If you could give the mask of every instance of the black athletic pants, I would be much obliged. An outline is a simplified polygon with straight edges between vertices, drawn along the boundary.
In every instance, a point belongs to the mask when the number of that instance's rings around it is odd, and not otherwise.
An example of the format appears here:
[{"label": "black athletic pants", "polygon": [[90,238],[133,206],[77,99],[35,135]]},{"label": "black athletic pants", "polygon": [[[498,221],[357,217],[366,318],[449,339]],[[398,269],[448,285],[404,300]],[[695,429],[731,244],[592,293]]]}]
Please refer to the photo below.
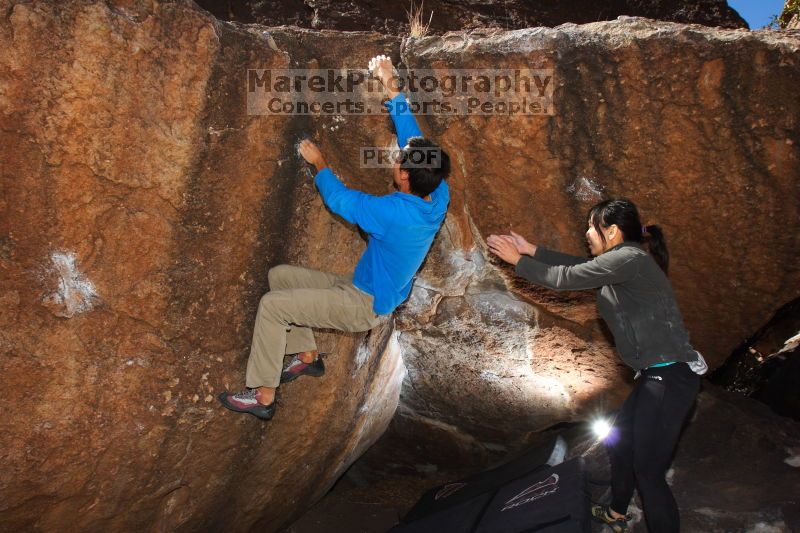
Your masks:
[{"label": "black athletic pants", "polygon": [[614,423],[615,432],[605,441],[611,460],[612,486],[612,510],[624,514],[633,495],[634,488],[638,487],[648,528],[651,533],[669,532],[674,533],[679,531],[679,515],[677,505],[665,478],[685,420],[695,400],[699,389],[700,379],[685,363],[676,363],[667,366],[645,369],[635,383],[633,390],[622,406]]}]

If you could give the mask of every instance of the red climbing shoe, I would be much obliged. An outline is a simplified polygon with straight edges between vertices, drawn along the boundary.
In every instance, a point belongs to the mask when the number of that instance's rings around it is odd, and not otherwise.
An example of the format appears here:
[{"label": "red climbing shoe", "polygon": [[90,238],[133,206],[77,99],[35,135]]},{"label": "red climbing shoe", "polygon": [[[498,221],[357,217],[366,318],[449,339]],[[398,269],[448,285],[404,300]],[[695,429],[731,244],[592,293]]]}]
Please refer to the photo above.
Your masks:
[{"label": "red climbing shoe", "polygon": [[257,388],[253,388],[237,393],[223,392],[218,396],[218,400],[228,409],[236,412],[249,413],[263,420],[269,420],[273,417],[275,410],[275,401],[267,405],[265,405],[259,402],[260,397],[260,393]]}]

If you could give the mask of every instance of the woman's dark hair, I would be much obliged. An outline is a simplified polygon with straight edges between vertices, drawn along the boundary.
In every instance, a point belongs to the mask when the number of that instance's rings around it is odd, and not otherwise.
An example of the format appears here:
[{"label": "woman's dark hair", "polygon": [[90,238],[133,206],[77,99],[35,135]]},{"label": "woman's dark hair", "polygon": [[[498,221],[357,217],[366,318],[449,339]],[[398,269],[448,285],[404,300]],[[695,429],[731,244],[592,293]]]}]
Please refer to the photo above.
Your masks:
[{"label": "woman's dark hair", "polygon": [[588,219],[605,244],[605,237],[601,230],[615,224],[623,232],[623,240],[627,242],[646,243],[650,254],[666,274],[668,270],[669,256],[664,235],[660,227],[656,225],[642,225],[637,208],[630,200],[622,198],[605,200],[593,206],[588,213]]}]

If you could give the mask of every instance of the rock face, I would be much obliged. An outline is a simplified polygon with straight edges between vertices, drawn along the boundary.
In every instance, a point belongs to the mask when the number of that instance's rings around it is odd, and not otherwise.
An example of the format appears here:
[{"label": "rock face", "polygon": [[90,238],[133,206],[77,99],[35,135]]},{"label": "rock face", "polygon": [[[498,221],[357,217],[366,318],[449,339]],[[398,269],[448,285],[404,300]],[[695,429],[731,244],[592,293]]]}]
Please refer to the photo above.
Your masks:
[{"label": "rock face", "polygon": [[741,393],[764,402],[778,414],[800,420],[800,300],[795,300],[779,310],[771,320],[739,347],[710,377],[713,382],[731,391]]},{"label": "rock face", "polygon": [[[353,231],[330,217],[300,167],[290,138],[298,125],[246,115],[243,88],[246,68],[280,68],[290,63],[290,53],[271,49],[263,35],[233,27],[186,3],[162,3],[145,12],[113,3],[3,3],[0,12],[0,166],[2,170],[0,360],[4,415],[0,424],[0,531],[248,531],[275,531],[324,494],[352,461],[383,433],[395,410],[404,371],[391,321],[365,335],[319,335],[320,348],[332,352],[326,377],[285,386],[276,418],[269,424],[221,410],[214,397],[225,388],[241,389],[257,303],[267,288],[267,268],[284,261],[342,272],[352,269],[362,244]],[[374,35],[364,52],[339,58],[361,65],[386,40]]]},{"label": "rock face", "polygon": [[[723,0],[615,0],[599,2],[592,0],[559,0],[525,1],[521,0],[479,1],[426,0],[421,3],[425,23],[430,23],[429,31],[433,33],[491,27],[509,30],[537,26],[556,26],[567,22],[586,23],[614,19],[621,15],[646,17],[653,19],[731,28],[747,28],[747,23]],[[331,29],[347,31],[370,30],[390,34],[403,34],[409,31],[408,2],[373,2],[365,0],[289,0],[278,2],[218,0],[198,0],[198,4],[223,20],[270,25],[286,24],[315,29]]]},{"label": "rock face", "polygon": [[[266,28],[219,22],[189,2],[72,2],[47,4],[5,0],[0,11],[0,202],[0,333],[4,382],[0,490],[0,530],[278,531],[326,491],[345,468],[382,434],[404,392],[392,431],[467,462],[522,445],[546,427],[582,416],[599,403],[613,407],[626,392],[625,378],[588,293],[558,293],[526,286],[486,256],[484,237],[513,227],[540,244],[581,255],[585,210],[603,195],[628,195],[639,204],[647,221],[664,225],[673,255],[672,279],[696,346],[716,365],[777,308],[800,295],[796,262],[798,196],[798,37],[794,34],[721,30],[633,19],[551,29],[462,33],[412,40],[375,34]],[[258,298],[267,288],[267,269],[284,262],[341,272],[351,271],[364,245],[354,229],[325,210],[293,147],[298,139],[312,135],[346,183],[376,195],[389,190],[391,174],[358,166],[359,148],[393,143],[384,115],[254,116],[246,114],[246,69],[362,67],[378,52],[416,67],[482,68],[520,63],[554,69],[554,115],[509,117],[422,116],[422,129],[448,149],[454,161],[451,210],[408,303],[389,321],[367,335],[320,334],[320,347],[334,352],[324,378],[285,385],[277,416],[268,424],[222,411],[212,399],[221,389],[241,387]]]},{"label": "rock face", "polygon": [[534,432],[605,406],[614,406],[627,391],[628,372],[622,370],[594,310],[592,293],[559,294],[519,282],[508,269],[486,262],[485,236],[513,229],[542,245],[582,256],[587,209],[604,196],[628,196],[637,203],[646,223],[659,223],[665,230],[671,255],[670,275],[694,344],[715,367],[781,305],[794,299],[800,286],[795,259],[799,243],[798,127],[793,86],[800,80],[797,36],[765,32],[727,31],[626,19],[615,22],[495,33],[454,34],[407,41],[402,57],[410,68],[472,68],[525,63],[553,69],[555,114],[506,118],[427,116],[430,134],[458,156],[448,223],[399,318],[400,342],[409,372],[392,432],[392,449],[403,446],[396,437],[406,437],[405,444],[443,450],[440,440],[459,444],[447,455],[479,461],[488,454],[515,448]]}]

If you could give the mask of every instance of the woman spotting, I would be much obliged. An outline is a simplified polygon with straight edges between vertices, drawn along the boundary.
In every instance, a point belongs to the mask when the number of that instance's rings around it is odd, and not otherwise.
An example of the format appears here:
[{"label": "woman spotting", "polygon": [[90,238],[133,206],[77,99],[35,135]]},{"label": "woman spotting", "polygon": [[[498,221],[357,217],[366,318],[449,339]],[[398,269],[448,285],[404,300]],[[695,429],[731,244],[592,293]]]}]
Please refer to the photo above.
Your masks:
[{"label": "woman spotting", "polygon": [[633,388],[614,421],[614,433],[605,441],[610,458],[612,478],[612,500],[610,504],[592,506],[592,517],[610,526],[617,533],[627,531],[630,518],[625,512],[637,486],[650,532],[679,532],[679,515],[677,506],[665,477],[684,422],[695,400],[700,384],[699,375],[707,370],[702,357],[692,348],[667,275],[668,255],[663,233],[657,225],[643,227],[635,204],[625,198],[602,201],[589,210],[586,237],[593,259],[571,256],[533,245],[514,232],[509,235],[491,235],[487,240],[491,252],[503,260],[514,265],[516,274],[533,283],[557,290],[597,289],[599,313],[611,329],[620,358],[638,374]]}]

